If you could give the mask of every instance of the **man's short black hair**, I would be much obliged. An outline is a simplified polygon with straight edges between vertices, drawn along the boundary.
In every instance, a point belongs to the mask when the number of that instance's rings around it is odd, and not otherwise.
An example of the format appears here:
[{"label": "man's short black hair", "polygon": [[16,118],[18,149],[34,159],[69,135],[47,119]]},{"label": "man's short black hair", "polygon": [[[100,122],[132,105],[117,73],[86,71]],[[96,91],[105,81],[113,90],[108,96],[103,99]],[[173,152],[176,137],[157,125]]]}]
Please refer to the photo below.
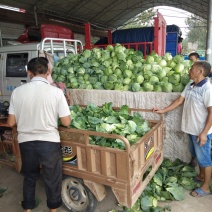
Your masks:
[{"label": "man's short black hair", "polygon": [[31,73],[32,71],[32,74],[36,76],[38,74],[46,74],[48,69],[48,59],[44,57],[37,57],[32,59],[28,62],[27,67],[27,68]]},{"label": "man's short black hair", "polygon": [[182,37],[178,37],[178,43],[183,41],[183,38]]},{"label": "man's short black hair", "polygon": [[49,61],[46,57],[45,57],[38,57],[40,58],[47,62],[48,65]]},{"label": "man's short black hair", "polygon": [[197,52],[194,52],[190,53],[188,57],[191,58],[189,57],[193,56],[199,59],[200,57],[198,53]]}]

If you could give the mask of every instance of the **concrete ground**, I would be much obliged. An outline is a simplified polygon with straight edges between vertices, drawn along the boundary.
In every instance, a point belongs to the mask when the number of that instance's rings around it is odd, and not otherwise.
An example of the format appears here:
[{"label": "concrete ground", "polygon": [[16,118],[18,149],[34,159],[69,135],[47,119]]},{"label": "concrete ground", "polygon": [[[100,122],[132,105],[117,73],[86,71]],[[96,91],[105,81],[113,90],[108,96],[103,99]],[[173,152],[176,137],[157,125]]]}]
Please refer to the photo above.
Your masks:
[{"label": "concrete ground", "polygon": [[[7,186],[8,188],[0,199],[0,212],[23,212],[20,202],[22,199],[22,175],[12,168],[6,165],[0,164],[0,186]],[[195,198],[190,196],[188,191],[185,191],[186,196],[185,200],[181,201],[173,201],[162,203],[167,204],[171,206],[171,212],[207,212],[212,211],[212,194],[205,197],[199,198]],[[96,208],[95,212],[108,212],[113,209],[119,209],[117,201],[110,188],[107,187],[107,197],[103,201],[99,202]],[[48,212],[46,205],[46,201],[44,188],[43,184],[42,179],[39,179],[37,183],[36,194],[41,201],[37,208],[34,209],[33,212]],[[58,212],[68,212],[62,205],[58,210]]]}]

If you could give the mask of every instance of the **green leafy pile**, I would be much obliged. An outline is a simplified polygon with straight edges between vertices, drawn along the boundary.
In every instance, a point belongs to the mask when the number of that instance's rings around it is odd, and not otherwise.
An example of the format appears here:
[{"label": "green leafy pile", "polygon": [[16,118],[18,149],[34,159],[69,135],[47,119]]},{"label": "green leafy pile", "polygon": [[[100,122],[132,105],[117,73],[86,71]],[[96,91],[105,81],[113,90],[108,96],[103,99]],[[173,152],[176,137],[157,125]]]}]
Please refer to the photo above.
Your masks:
[{"label": "green leafy pile", "polygon": [[[125,207],[120,211],[129,212],[158,212],[167,210],[171,211],[170,206],[166,206],[164,207],[158,206],[158,201],[175,200],[179,201],[184,199],[185,197],[184,193],[184,189],[191,190],[195,189],[197,186],[201,186],[192,179],[197,175],[197,174],[194,168],[190,166],[178,159],[172,162],[172,161],[168,159],[164,159],[164,161],[147,186],[140,197],[135,204],[131,209]],[[110,212],[118,212],[117,210],[113,210]]]},{"label": "green leafy pile", "polygon": [[67,87],[67,88],[78,89],[88,89],[132,91],[134,92],[143,91],[166,92],[181,92],[189,81],[188,70],[190,69],[191,65],[190,61],[184,59],[182,55],[176,55],[173,59],[171,54],[167,53],[162,57],[158,56],[154,51],[144,59],[141,51],[136,51],[133,49],[127,49],[123,46],[117,43],[115,46],[109,45],[104,49],[95,48],[91,50],[85,50],[80,54],[70,54],[66,57],[59,60],[55,65],[53,69],[52,77],[55,82],[65,82]]},{"label": "green leafy pile", "polygon": [[[70,126],[74,128],[85,130],[89,130],[93,131],[113,134],[117,134],[127,138],[131,145],[138,141],[144,134],[150,130],[148,121],[144,120],[140,113],[134,112],[132,116],[129,113],[129,108],[126,104],[119,108],[121,109],[115,110],[112,107],[112,103],[106,103],[99,107],[92,103],[83,108],[77,105],[70,106],[71,117],[72,121]],[[89,138],[91,144],[121,149],[125,149],[125,146],[122,140],[119,139],[107,138],[100,136],[90,136]]]}]

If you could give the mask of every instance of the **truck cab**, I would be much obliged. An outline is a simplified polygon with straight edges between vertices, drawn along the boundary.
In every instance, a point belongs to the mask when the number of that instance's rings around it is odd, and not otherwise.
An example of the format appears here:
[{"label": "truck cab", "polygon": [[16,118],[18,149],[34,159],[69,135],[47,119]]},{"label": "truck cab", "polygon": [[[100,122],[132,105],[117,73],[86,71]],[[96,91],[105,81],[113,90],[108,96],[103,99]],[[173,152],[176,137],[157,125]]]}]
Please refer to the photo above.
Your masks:
[{"label": "truck cab", "polygon": [[29,60],[33,59],[31,58],[42,56],[46,54],[50,55],[54,58],[60,58],[69,54],[76,54],[82,52],[83,48],[81,41],[72,39],[54,38],[44,38],[41,42],[35,43],[36,42],[16,45],[12,45],[0,47],[0,116],[6,116],[9,105],[10,97],[13,91],[16,87],[20,86],[25,83],[29,82],[29,78],[27,74],[26,66]]}]

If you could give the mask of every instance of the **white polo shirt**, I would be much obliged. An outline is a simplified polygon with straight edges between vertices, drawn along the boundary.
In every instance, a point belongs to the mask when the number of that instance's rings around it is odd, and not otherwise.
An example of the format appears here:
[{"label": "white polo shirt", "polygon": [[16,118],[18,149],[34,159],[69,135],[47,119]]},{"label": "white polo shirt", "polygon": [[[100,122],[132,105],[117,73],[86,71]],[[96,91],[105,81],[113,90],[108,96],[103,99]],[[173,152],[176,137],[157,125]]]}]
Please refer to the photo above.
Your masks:
[{"label": "white polo shirt", "polygon": [[[208,112],[207,108],[211,106],[212,106],[212,86],[210,82],[206,77],[205,79],[200,82],[195,86],[194,87],[194,83],[189,83],[181,94],[185,99],[184,104],[182,118],[182,123],[181,128],[183,132],[197,136],[201,133],[205,126],[207,117],[208,116]],[[208,134],[212,134],[212,127],[211,127],[208,133]]]},{"label": "white polo shirt", "polygon": [[41,77],[34,77],[30,82],[21,86],[16,88],[13,92],[11,98],[9,110],[9,114],[14,114],[17,122],[18,138],[19,143],[36,140],[56,142],[60,142],[59,134],[57,129],[58,127],[58,117],[64,117],[70,115],[70,110],[62,90],[49,84],[47,80]]}]

